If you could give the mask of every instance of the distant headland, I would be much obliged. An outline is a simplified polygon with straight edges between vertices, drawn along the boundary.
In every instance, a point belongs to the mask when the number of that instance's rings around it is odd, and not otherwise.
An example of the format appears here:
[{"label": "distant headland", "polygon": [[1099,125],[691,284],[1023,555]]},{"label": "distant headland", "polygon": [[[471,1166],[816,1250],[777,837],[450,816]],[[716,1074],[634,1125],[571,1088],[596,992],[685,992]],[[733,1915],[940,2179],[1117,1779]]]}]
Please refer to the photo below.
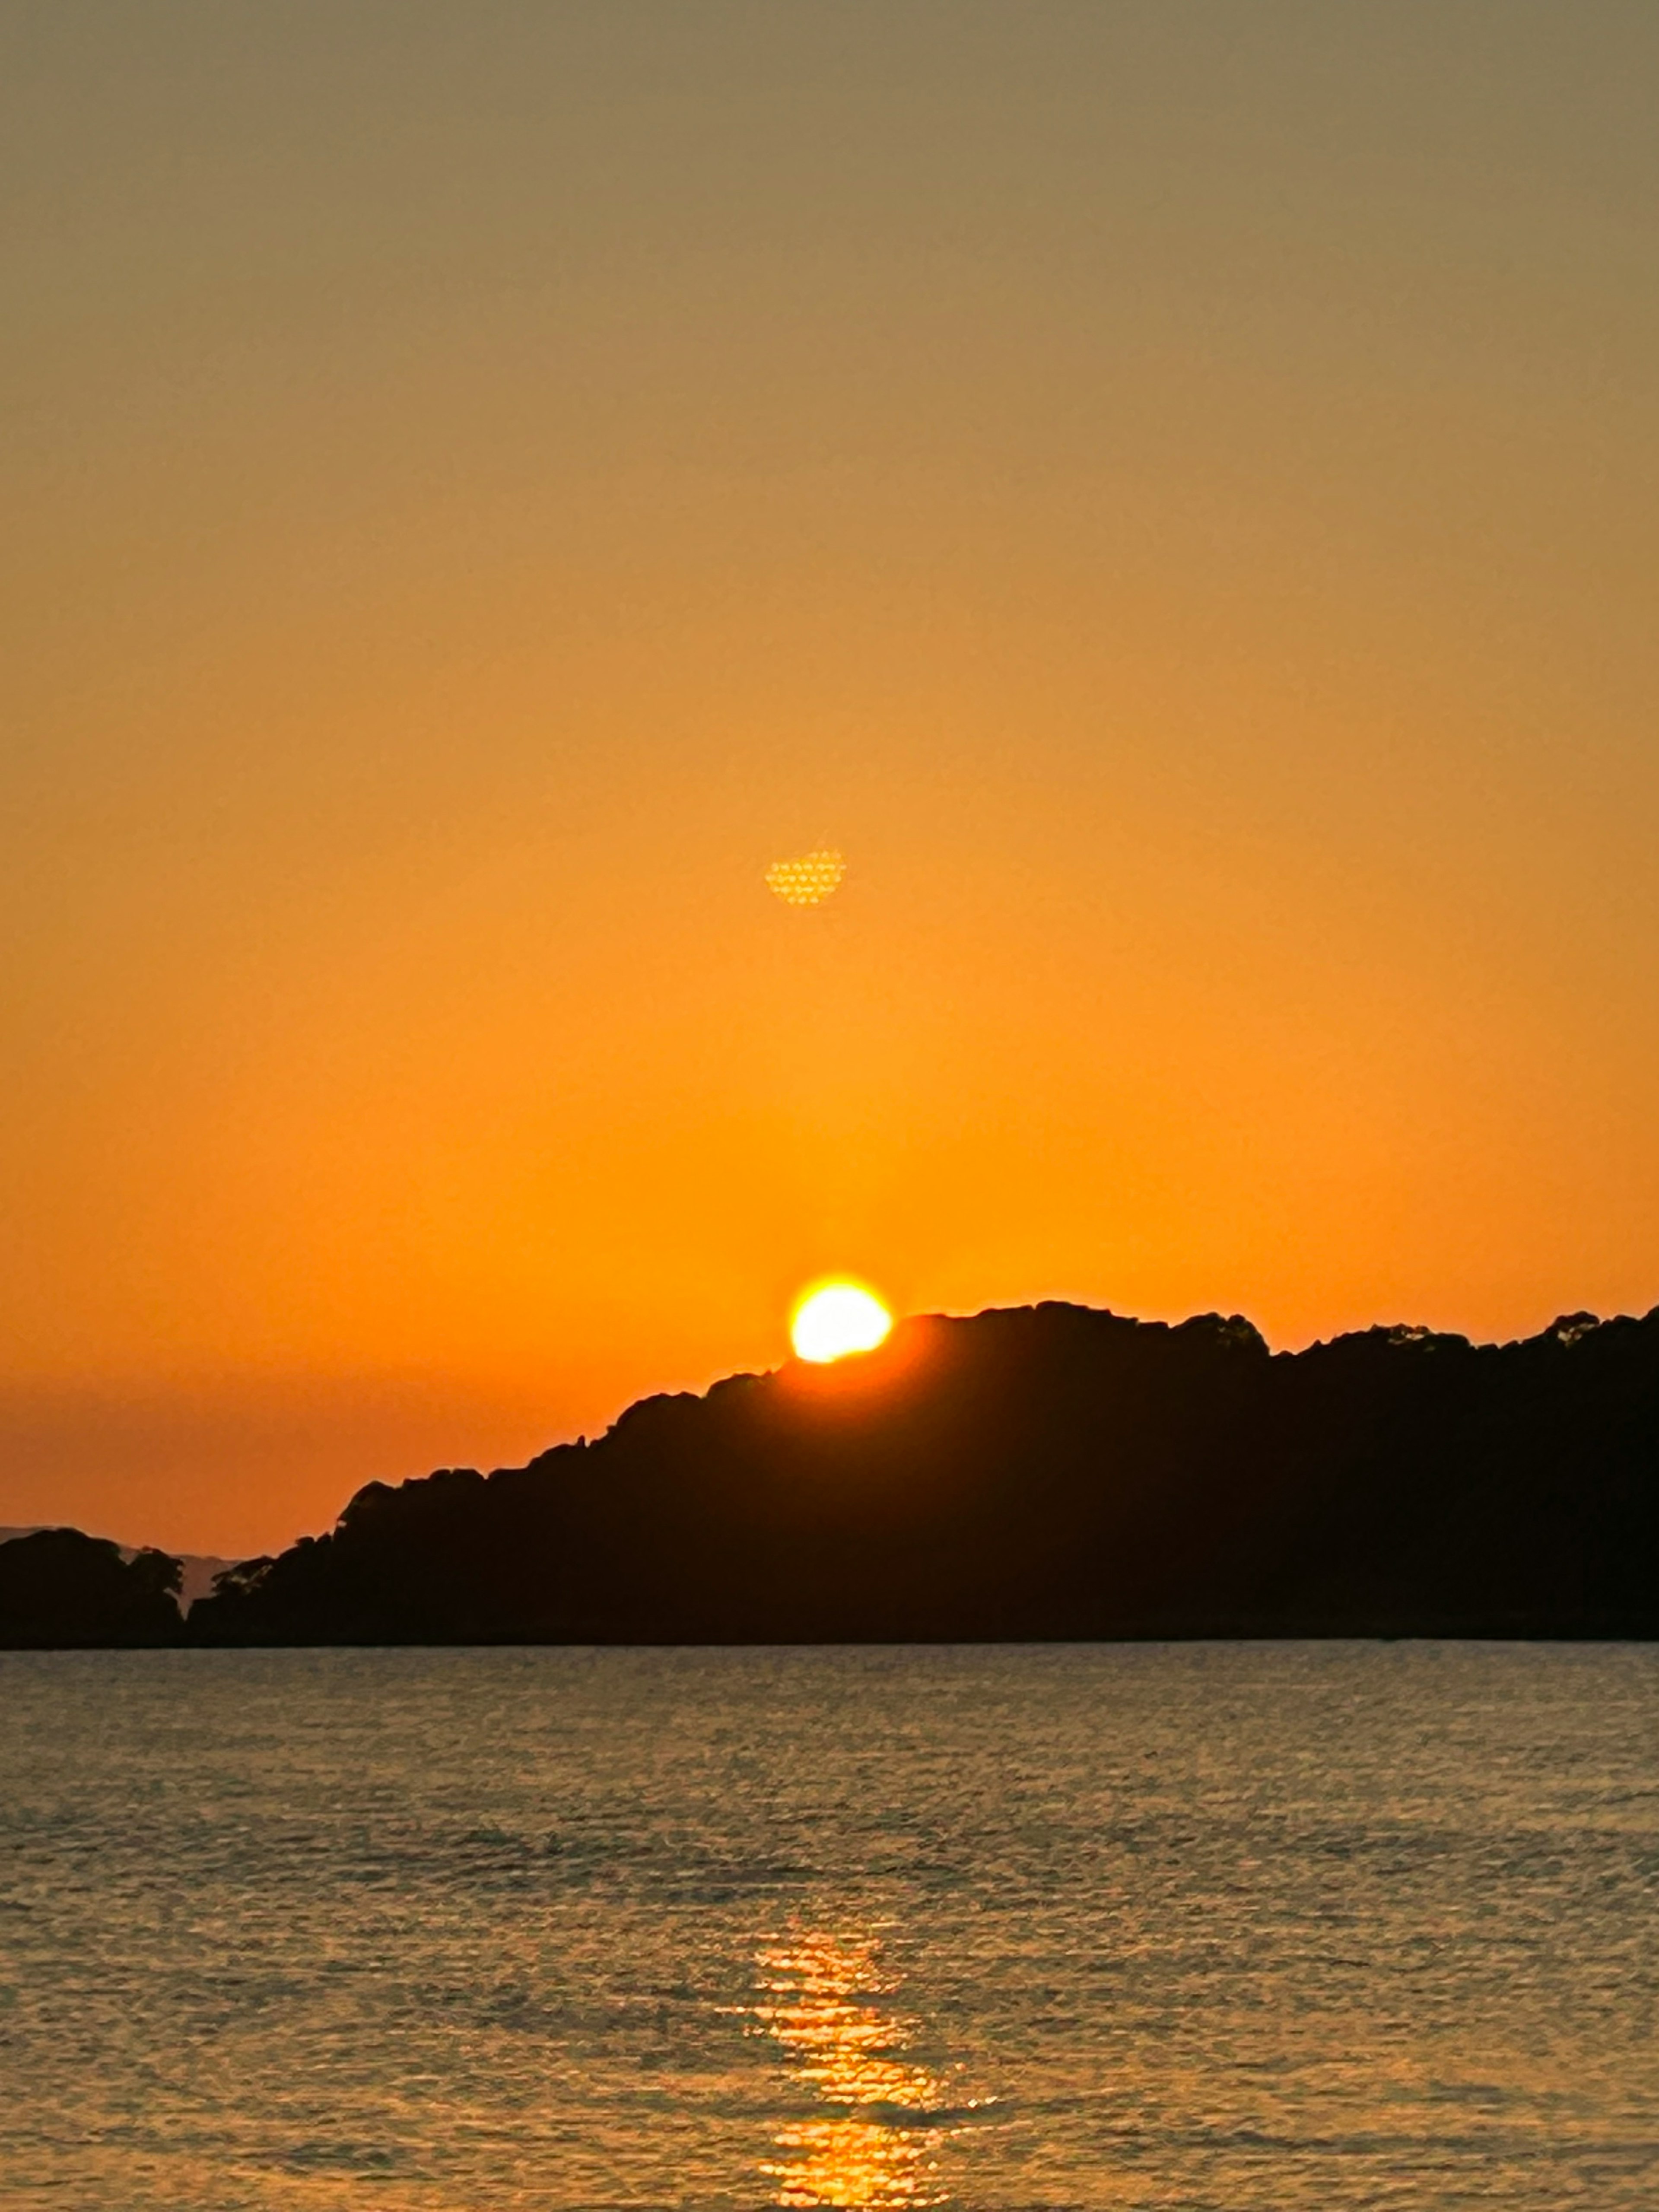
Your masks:
[{"label": "distant headland", "polygon": [[0,1544],[0,1645],[704,1644],[1377,1636],[1650,1638],[1659,1634],[1659,1307],[1642,1319],[1567,1316],[1533,1339],[1493,1346],[1419,1328],[1379,1328],[1275,1355],[1248,1320],[1206,1314],[1175,1327],[1052,1304],[904,1322],[879,1350],[818,1369],[800,1364],[634,1405],[599,1442],[556,1447],[520,1468],[453,1470],[357,1492],[331,1534],[232,1568],[183,1617],[177,1561],[54,1530]]}]

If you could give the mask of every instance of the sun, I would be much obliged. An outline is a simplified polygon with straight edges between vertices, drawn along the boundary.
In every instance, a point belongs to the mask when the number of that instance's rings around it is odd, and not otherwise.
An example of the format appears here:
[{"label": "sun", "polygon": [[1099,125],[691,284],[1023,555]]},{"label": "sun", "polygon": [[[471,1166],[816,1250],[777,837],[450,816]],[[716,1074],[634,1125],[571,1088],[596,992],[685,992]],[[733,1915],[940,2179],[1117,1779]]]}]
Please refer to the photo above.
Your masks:
[{"label": "sun", "polygon": [[885,1340],[892,1326],[891,1316],[879,1299],[867,1289],[848,1281],[833,1281],[813,1287],[797,1304],[791,1323],[791,1340],[796,1355],[804,1361],[823,1364],[852,1353],[873,1350]]}]

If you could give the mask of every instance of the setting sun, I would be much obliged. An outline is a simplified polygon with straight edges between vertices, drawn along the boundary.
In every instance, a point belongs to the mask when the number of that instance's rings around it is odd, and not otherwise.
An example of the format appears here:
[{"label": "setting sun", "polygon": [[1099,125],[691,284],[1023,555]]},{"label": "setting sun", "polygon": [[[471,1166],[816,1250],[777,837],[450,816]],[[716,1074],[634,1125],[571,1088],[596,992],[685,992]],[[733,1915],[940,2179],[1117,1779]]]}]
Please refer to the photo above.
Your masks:
[{"label": "setting sun", "polygon": [[874,1349],[884,1340],[891,1328],[891,1316],[882,1303],[869,1291],[852,1283],[836,1282],[822,1285],[805,1295],[797,1308],[791,1326],[791,1340],[798,1358],[823,1364],[848,1354]]}]

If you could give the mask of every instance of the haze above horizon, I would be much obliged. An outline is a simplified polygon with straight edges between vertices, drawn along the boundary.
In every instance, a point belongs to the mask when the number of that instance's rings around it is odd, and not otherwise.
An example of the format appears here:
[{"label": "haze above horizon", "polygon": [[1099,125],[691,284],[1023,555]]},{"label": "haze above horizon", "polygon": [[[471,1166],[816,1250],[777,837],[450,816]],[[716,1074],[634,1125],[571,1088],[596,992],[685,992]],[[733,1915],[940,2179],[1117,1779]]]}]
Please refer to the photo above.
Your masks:
[{"label": "haze above horizon", "polygon": [[1644,1312],[1659,1298],[1656,547],[1659,15],[1631,4],[310,4],[276,10],[61,3],[0,21],[5,647],[0,817],[5,959],[0,1523],[69,1521],[193,1551],[246,1554],[326,1522],[352,1487],[450,1462],[511,1463],[653,1391],[780,1361],[800,1287],[848,1272],[909,1313],[1071,1297],[1150,1316],[1243,1310],[1279,1345],[1396,1319],[1501,1338],[1577,1308]]}]

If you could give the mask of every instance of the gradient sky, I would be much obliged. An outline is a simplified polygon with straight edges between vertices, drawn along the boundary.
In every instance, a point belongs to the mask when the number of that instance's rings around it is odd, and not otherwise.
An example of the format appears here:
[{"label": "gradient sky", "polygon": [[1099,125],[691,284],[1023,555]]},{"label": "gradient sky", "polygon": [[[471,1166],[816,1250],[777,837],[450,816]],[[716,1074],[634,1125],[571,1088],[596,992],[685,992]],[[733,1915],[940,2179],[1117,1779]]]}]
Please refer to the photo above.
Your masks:
[{"label": "gradient sky", "polygon": [[[324,1526],[361,1480],[509,1459],[607,1420],[634,1395],[778,1361],[798,1285],[845,1267],[912,1310],[1073,1297],[1151,1316],[1243,1309],[1281,1345],[1382,1318],[1499,1335],[1659,1301],[1659,12],[1650,0],[948,0],[11,1],[0,6],[0,502],[3,502],[0,1516],[236,1553]],[[831,905],[792,913],[766,893],[767,864],[827,842],[849,860]]]}]

